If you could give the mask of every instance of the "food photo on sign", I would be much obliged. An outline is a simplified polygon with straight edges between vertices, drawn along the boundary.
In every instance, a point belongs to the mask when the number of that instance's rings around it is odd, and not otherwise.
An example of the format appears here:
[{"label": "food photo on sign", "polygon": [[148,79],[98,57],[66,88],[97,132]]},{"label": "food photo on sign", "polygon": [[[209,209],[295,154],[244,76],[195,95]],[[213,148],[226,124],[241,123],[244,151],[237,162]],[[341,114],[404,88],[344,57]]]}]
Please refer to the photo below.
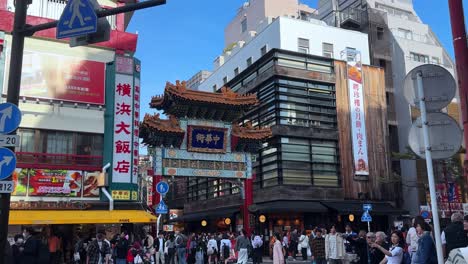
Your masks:
[{"label": "food photo on sign", "polygon": [[97,178],[91,174],[85,173],[84,176],[82,171],[62,170],[34,169],[16,169],[13,174],[14,188],[13,196],[37,196],[60,197],[81,197],[83,190],[83,197],[99,197],[99,189],[97,185]]}]

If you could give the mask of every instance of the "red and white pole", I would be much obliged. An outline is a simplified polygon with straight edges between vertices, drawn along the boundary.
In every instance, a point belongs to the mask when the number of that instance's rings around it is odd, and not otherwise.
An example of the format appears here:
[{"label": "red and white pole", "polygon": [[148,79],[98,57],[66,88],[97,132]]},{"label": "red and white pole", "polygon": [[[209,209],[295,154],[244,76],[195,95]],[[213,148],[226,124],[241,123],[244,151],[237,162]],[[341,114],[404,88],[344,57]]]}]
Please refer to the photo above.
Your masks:
[{"label": "red and white pole", "polygon": [[247,179],[245,180],[244,189],[245,197],[244,201],[244,205],[242,206],[243,212],[243,229],[245,232],[246,237],[251,235],[250,224],[250,219],[249,208],[253,203],[253,179]]},{"label": "red and white pole", "polygon": [[[455,54],[458,82],[460,99],[460,103],[463,125],[465,148],[465,150],[468,143],[468,114],[467,110],[468,100],[468,53],[467,38],[463,6],[462,0],[448,0],[449,6],[452,30],[454,48]],[[467,187],[468,185],[468,156],[465,152],[464,165],[464,176]]]}]

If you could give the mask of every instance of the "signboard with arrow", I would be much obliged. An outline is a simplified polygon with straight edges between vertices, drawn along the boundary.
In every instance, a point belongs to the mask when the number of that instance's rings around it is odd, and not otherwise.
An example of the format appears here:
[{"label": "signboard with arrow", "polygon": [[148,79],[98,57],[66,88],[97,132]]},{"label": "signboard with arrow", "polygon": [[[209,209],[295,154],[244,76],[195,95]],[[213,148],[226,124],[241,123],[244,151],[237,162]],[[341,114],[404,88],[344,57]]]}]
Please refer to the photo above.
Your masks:
[{"label": "signboard with arrow", "polygon": [[12,132],[16,130],[19,126],[21,122],[21,112],[17,106],[13,104],[9,103],[4,103],[0,104],[0,134],[7,134]]},{"label": "signboard with arrow", "polygon": [[10,150],[6,148],[0,148],[0,180],[2,180],[8,178],[14,171],[16,167],[16,157],[14,153]]}]

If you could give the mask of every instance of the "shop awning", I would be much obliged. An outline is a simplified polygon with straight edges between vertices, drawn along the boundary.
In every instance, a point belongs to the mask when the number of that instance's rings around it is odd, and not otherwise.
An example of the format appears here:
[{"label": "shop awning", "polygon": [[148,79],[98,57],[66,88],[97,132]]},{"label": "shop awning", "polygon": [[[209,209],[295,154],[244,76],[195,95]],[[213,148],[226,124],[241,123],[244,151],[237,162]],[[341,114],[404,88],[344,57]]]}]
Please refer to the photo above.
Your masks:
[{"label": "shop awning", "polygon": [[116,210],[112,211],[100,210],[71,210],[67,211],[53,210],[12,210],[10,212],[9,225],[29,225],[52,224],[101,224],[124,223],[149,223],[156,222],[157,217],[143,210]]},{"label": "shop awning", "polygon": [[221,208],[219,209],[200,212],[185,214],[182,216],[180,220],[187,221],[196,221],[206,219],[212,219],[224,217],[231,217],[236,213],[240,211],[238,206],[234,208],[232,207],[230,208]]},{"label": "shop awning", "polygon": [[[321,203],[330,209],[339,212],[337,213],[348,214],[352,213],[355,214],[362,214],[363,210],[362,206],[363,206],[364,202],[350,201],[325,201]],[[377,215],[398,215],[407,213],[407,211],[395,207],[389,203],[385,202],[370,202],[373,208],[370,214]]]},{"label": "shop awning", "polygon": [[257,204],[252,208],[256,211],[262,213],[295,212],[306,212],[325,213],[329,210],[319,202],[313,201],[274,201],[258,204]]}]

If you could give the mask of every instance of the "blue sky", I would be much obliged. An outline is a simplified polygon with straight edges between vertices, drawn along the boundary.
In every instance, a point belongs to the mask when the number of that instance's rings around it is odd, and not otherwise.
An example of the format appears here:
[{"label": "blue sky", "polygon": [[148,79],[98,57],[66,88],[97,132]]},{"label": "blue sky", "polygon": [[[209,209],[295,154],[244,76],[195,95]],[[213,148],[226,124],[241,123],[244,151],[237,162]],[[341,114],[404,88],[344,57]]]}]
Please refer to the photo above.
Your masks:
[{"label": "blue sky", "polygon": [[[212,63],[215,57],[221,54],[224,47],[224,28],[235,15],[237,10],[245,0],[167,0],[167,4],[162,6],[135,12],[134,16],[128,29],[129,32],[138,32],[139,36],[136,56],[142,61],[142,112],[155,112],[147,107],[152,95],[162,94],[166,81],[184,80],[190,78],[193,74],[202,69],[212,70]],[[448,0],[414,0],[415,9],[424,22],[430,25],[445,47],[453,57],[453,49],[448,8]],[[303,0],[303,2],[315,8],[317,0]],[[468,10],[468,0],[464,0],[465,10]]]}]

